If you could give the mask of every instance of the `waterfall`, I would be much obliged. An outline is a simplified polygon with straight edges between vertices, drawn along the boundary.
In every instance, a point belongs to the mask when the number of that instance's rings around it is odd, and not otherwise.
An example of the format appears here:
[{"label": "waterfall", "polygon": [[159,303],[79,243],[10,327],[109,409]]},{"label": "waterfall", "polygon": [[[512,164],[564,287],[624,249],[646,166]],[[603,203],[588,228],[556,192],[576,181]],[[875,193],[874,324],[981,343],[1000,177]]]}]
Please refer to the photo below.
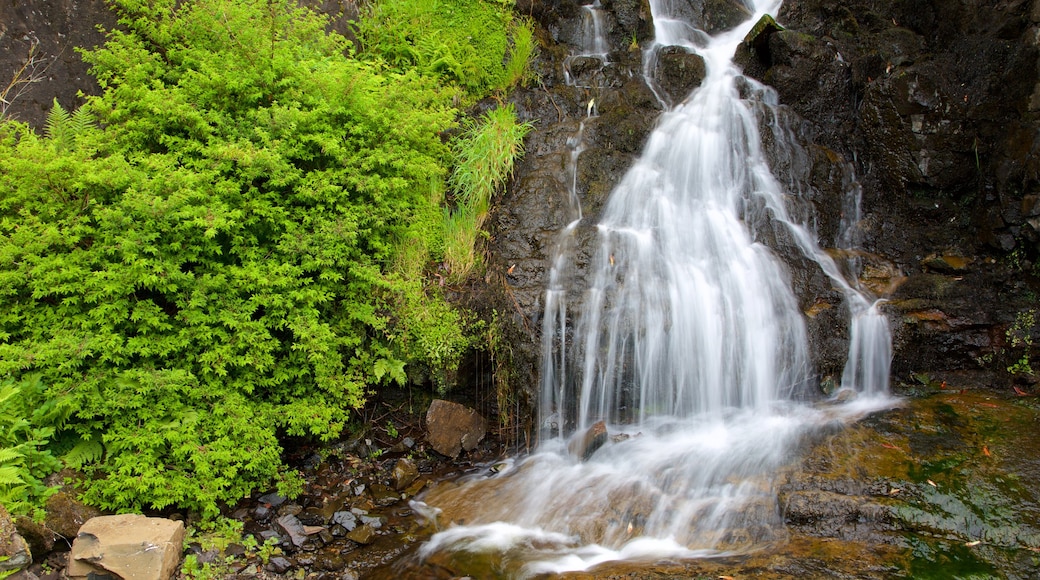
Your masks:
[{"label": "waterfall", "polygon": [[[611,194],[598,225],[598,246],[589,265],[589,289],[572,325],[564,296],[574,229],[583,218],[574,187],[570,193],[574,220],[565,227],[553,260],[543,322],[543,360],[539,418],[542,429],[538,452],[497,473],[431,492],[416,509],[431,516],[466,522],[438,533],[420,549],[421,558],[441,554],[484,554],[509,578],[587,568],[608,560],[670,557],[689,558],[746,553],[784,540],[784,528],[772,483],[777,470],[791,459],[798,441],[808,432],[892,403],[885,395],[891,349],[888,325],[875,300],[843,276],[841,267],[819,246],[811,230],[790,215],[785,192],[770,169],[762,149],[757,111],[775,104],[748,101],[770,92],[743,76],[730,60],[739,43],[762,14],[776,12],[779,1],[756,0],[750,21],[712,38],[679,19],[664,0],[651,0],[657,39],[646,50],[651,53],[666,44],[682,46],[703,56],[708,74],[699,88],[662,116],[640,157]],[[824,273],[845,298],[850,318],[850,347],[841,386],[863,393],[858,403],[817,406],[795,402],[816,383],[806,326],[784,263],[766,243],[765,226],[783,234]],[[581,152],[580,130],[571,150],[572,167]],[[597,449],[587,445],[599,426]]]},{"label": "waterfall", "polygon": [[[564,59],[564,71],[566,83],[572,86],[582,85],[591,88],[608,62],[610,47],[607,39],[605,17],[603,7],[598,0],[594,0],[593,4],[581,5],[581,24],[580,35],[577,39],[578,51]],[[577,75],[574,70],[575,62],[579,62]]]}]

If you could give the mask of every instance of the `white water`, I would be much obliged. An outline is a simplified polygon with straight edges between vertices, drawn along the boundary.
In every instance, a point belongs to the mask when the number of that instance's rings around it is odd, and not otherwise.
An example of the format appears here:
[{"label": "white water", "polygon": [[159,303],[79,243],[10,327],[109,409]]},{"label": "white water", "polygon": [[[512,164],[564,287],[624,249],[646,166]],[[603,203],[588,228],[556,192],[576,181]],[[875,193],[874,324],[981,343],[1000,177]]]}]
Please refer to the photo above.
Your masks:
[{"label": "white water", "polygon": [[[773,484],[776,471],[791,460],[800,439],[812,431],[893,404],[886,396],[891,345],[887,323],[876,302],[843,277],[838,265],[821,249],[811,231],[789,216],[783,191],[763,155],[756,112],[773,105],[742,101],[737,82],[756,87],[729,62],[738,44],[762,13],[775,13],[779,2],[762,0],[754,5],[752,20],[713,39],[667,17],[667,7],[651,0],[658,40],[649,50],[668,44],[679,44],[704,56],[709,76],[685,101],[663,115],[641,157],[613,191],[599,225],[599,248],[589,268],[592,277],[582,311],[571,331],[565,296],[573,231],[583,217],[577,205],[554,259],[543,327],[543,381],[539,413],[542,439],[537,453],[489,479],[477,479],[429,497],[430,509],[479,502],[464,514],[465,524],[437,533],[420,553],[496,554],[496,568],[513,577],[587,568],[608,560],[701,557],[758,550],[785,539]],[[759,225],[782,231],[844,294],[849,314],[850,347],[841,387],[861,393],[853,403],[818,407],[792,402],[793,396],[815,386],[806,326],[783,263],[763,241]],[[614,439],[584,462],[567,451],[566,434],[581,433],[598,421],[605,421]],[[572,149],[572,163],[581,152],[580,139]],[[761,86],[749,95],[769,93]]]},{"label": "white water", "polygon": [[[564,66],[565,80],[568,85],[576,86],[580,81],[571,74],[571,67],[575,58],[591,58],[599,60],[599,66],[597,71],[591,75],[594,80],[608,61],[610,47],[607,39],[604,9],[598,0],[594,0],[592,4],[581,6],[581,15],[582,21],[581,34],[578,40],[578,52],[565,59]],[[586,83],[593,79],[585,79]],[[585,88],[594,88],[589,85]]]}]

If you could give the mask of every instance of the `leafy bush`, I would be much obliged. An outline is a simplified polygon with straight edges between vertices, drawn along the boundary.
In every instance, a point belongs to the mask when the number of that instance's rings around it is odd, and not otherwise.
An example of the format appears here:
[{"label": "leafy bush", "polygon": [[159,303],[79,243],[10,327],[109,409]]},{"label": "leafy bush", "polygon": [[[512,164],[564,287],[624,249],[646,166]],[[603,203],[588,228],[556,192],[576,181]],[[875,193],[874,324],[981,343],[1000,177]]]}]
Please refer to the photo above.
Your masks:
[{"label": "leafy bush", "polygon": [[[469,252],[487,209],[487,199],[511,170],[511,159],[481,164],[475,153],[516,156],[525,131],[510,107],[489,115],[482,129],[467,128],[464,145],[454,149],[442,139],[457,123],[460,85],[472,100],[523,77],[503,59],[525,52],[522,32],[508,51],[507,30],[516,26],[505,4],[458,0],[438,3],[434,16],[421,14],[428,0],[392,0],[378,4],[382,15],[406,14],[437,26],[410,31],[396,21],[387,31],[361,25],[372,52],[355,52],[343,37],[325,32],[325,20],[291,0],[115,0],[121,22],[103,47],[84,55],[104,92],[71,113],[54,104],[44,137],[14,122],[0,123],[0,377],[39,376],[47,388],[29,398],[42,406],[10,409],[12,429],[0,470],[19,479],[4,491],[29,505],[47,494],[39,479],[58,466],[52,441],[60,436],[66,464],[87,471],[83,499],[114,511],[175,505],[215,516],[220,506],[275,482],[285,492],[301,488],[300,476],[281,463],[280,435],[336,438],[373,388],[421,374],[444,388],[470,344],[468,316],[449,305],[429,276],[447,249],[442,205],[449,167],[457,156],[462,171],[491,172],[485,179],[452,178],[460,209],[478,209],[467,220]],[[480,139],[497,129],[506,149]]]},{"label": "leafy bush", "polygon": [[451,313],[436,291],[400,265],[405,247],[438,247],[440,232],[421,225],[437,222],[440,210],[429,195],[430,183],[444,182],[450,152],[438,136],[456,123],[450,95],[428,77],[349,57],[347,41],[324,30],[325,21],[290,0],[227,1],[119,0],[120,25],[104,47],[85,55],[104,92],[72,115],[55,108],[47,139],[11,122],[0,129],[0,375],[38,373],[50,387],[49,394],[67,393],[78,410],[70,426],[81,439],[69,461],[94,471],[84,498],[104,508],[119,509],[176,505],[215,514],[218,502],[235,500],[283,473],[277,434],[334,438],[373,385],[403,380],[405,362],[437,366],[458,360],[416,339],[416,348],[394,338],[435,330],[464,343],[459,317],[443,316],[435,324],[406,310]]},{"label": "leafy bush", "polygon": [[[416,70],[462,88],[469,96],[479,98],[493,91],[506,89],[525,80],[533,51],[533,33],[529,21],[514,18],[507,8],[512,6],[512,1],[464,0],[380,0],[370,4],[368,12],[358,25],[358,35],[366,51],[380,56],[392,66],[405,70]],[[514,41],[510,50],[510,37]]]}]

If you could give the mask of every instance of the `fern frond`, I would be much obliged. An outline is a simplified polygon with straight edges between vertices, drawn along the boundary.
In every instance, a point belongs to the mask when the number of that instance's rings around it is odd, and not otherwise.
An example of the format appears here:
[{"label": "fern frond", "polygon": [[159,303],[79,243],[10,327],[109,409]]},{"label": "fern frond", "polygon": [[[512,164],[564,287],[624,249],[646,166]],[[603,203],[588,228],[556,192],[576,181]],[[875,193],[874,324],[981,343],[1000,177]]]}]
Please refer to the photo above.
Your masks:
[{"label": "fern frond", "polygon": [[52,108],[48,115],[45,125],[45,134],[50,140],[58,142],[65,141],[65,136],[67,132],[71,117],[69,113],[65,111],[56,98],[54,98]]},{"label": "fern frond", "polygon": [[76,469],[82,468],[85,465],[100,460],[104,454],[104,447],[100,441],[85,439],[76,444],[69,452],[64,455],[63,460],[67,466]]},{"label": "fern frond", "polygon": [[18,468],[11,466],[0,467],[0,485],[22,486],[26,483],[20,478]]},{"label": "fern frond", "polygon": [[[24,455],[14,447],[5,447],[0,449],[0,464],[7,463],[11,463],[24,458]],[[10,468],[14,470],[14,467]]]}]

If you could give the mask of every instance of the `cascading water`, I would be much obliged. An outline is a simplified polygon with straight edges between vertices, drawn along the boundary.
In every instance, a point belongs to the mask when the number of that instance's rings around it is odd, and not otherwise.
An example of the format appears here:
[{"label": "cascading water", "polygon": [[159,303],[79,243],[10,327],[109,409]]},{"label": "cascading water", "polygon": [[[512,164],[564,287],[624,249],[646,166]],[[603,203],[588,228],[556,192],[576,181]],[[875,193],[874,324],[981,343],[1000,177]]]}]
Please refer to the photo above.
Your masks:
[{"label": "cascading water", "polygon": [[[586,71],[585,76],[596,77],[603,67],[608,61],[609,47],[606,35],[605,17],[603,8],[599,0],[595,0],[592,4],[581,6],[581,33],[578,42],[579,51],[566,59],[564,63],[564,70],[567,84],[574,86],[583,81],[572,73],[572,67],[576,59],[584,61],[598,61],[592,71]],[[591,80],[586,77],[585,82]],[[580,77],[584,75],[576,75]]]},{"label": "cascading water", "polygon": [[[742,76],[730,60],[738,43],[762,13],[776,13],[778,1],[759,1],[752,20],[713,39],[675,20],[665,7],[651,1],[658,38],[649,51],[666,43],[682,45],[704,57],[708,74],[699,89],[663,116],[639,159],[611,195],[598,226],[599,246],[590,268],[592,279],[569,345],[563,279],[571,232],[581,218],[580,206],[562,236],[546,298],[539,452],[496,475],[433,490],[416,509],[466,523],[441,531],[419,550],[422,558],[438,554],[479,554],[500,574],[521,577],[547,572],[585,569],[607,560],[658,557],[695,557],[748,552],[783,540],[784,532],[772,480],[778,468],[790,461],[798,440],[813,429],[885,405],[888,401],[816,407],[794,402],[791,396],[814,384],[806,327],[783,263],[760,238],[758,226],[767,222],[784,233],[844,294],[850,314],[850,351],[841,386],[869,395],[885,394],[891,351],[887,323],[875,304],[844,278],[837,263],[819,247],[810,231],[791,218],[785,205],[785,193],[770,170],[761,147],[756,109],[772,105],[742,101],[738,85],[752,86],[751,96],[769,92]],[[596,430],[609,432],[609,441],[593,453],[585,444]],[[481,497],[479,509],[472,509],[472,497]]]}]

